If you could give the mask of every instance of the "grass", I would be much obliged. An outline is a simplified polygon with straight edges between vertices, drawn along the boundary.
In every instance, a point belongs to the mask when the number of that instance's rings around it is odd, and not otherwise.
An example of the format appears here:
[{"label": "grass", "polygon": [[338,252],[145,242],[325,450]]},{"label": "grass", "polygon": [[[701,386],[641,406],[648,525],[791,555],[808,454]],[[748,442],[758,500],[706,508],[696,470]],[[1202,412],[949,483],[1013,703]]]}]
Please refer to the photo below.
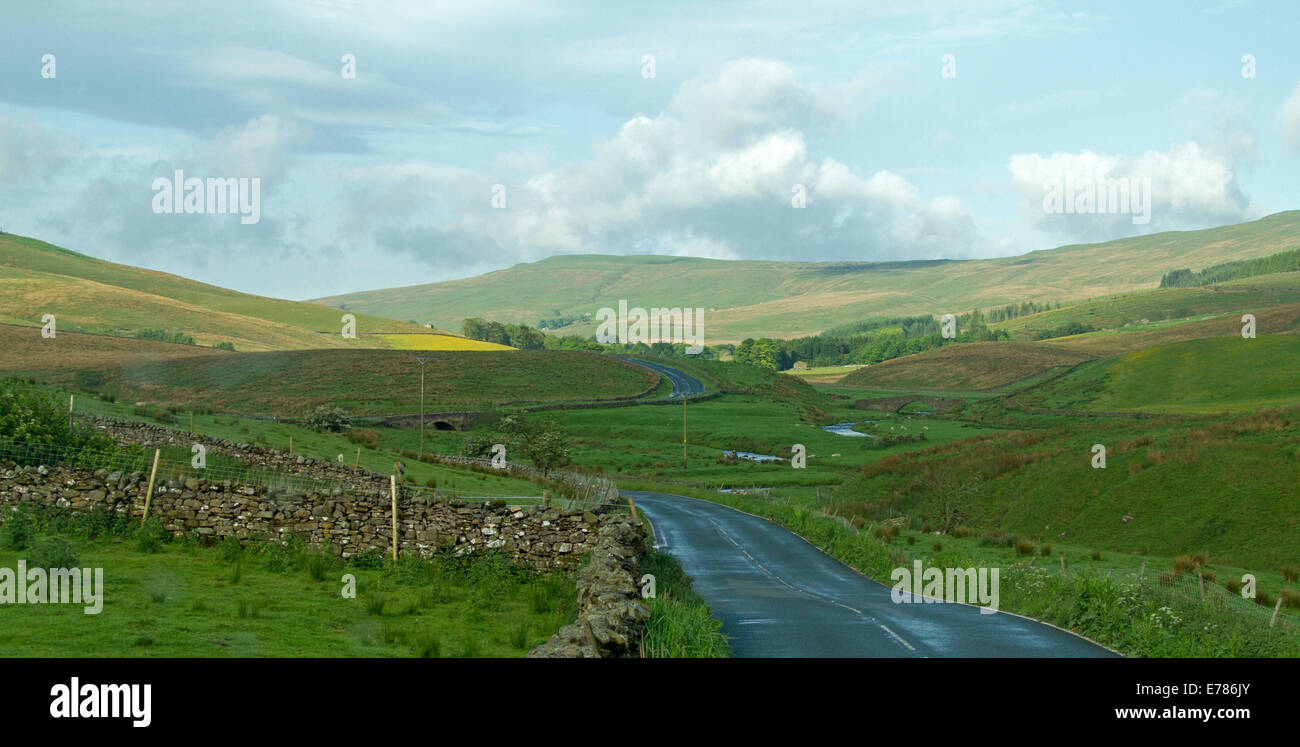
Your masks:
[{"label": "grass", "polygon": [[[362,336],[352,339],[342,338],[342,311],[314,304],[269,298],[232,291],[168,274],[107,262],[34,239],[8,234],[0,235],[0,284],[6,289],[0,296],[0,322],[40,326],[42,313],[55,313],[59,332],[85,331],[124,334],[153,327],[192,335],[200,346],[229,341],[239,350],[382,346],[382,341]],[[420,326],[356,312],[358,332],[419,332]]]},{"label": "grass", "polygon": [[1086,364],[1067,375],[1017,396],[1017,401],[1043,407],[1111,411],[1172,412],[1176,413],[1249,412],[1260,408],[1300,404],[1300,390],[1296,386],[1294,363],[1300,356],[1300,336],[1260,334],[1256,339],[1245,339],[1238,335],[1203,339],[1150,348],[1109,359]]},{"label": "grass", "polygon": [[[214,414],[194,414],[193,418],[195,434],[287,451],[292,437],[294,453],[335,462],[341,454],[345,464],[358,466],[383,474],[391,474],[397,451],[418,448],[418,430],[375,428],[380,437],[376,449],[358,445],[342,434],[319,433],[297,425],[266,420]],[[534,483],[516,478],[403,459],[408,483],[424,487],[432,481],[439,491],[450,492],[467,499],[478,497],[537,497],[542,489]],[[97,397],[77,393],[74,398],[77,412],[161,425],[184,431],[189,428],[189,412],[171,416],[176,422],[163,422],[154,417],[137,415],[130,403],[105,401]],[[426,452],[457,453],[463,434],[426,428]],[[209,450],[207,461],[210,472],[234,475],[250,473],[245,464]],[[166,461],[189,463],[191,455],[187,444],[163,446],[163,457]],[[67,398],[67,390],[46,387],[61,401]],[[275,477],[253,471],[252,478],[264,481]]]},{"label": "grass", "polygon": [[[125,401],[145,401],[152,405],[243,414],[300,416],[320,405],[335,405],[359,415],[409,414],[420,412],[420,367],[408,354],[396,351],[314,350],[255,353],[211,353],[168,357],[149,355],[156,343],[136,354],[127,345],[115,362],[102,353],[82,355],[87,336],[59,336],[56,345],[44,344],[36,330],[0,326],[0,339],[7,349],[0,373],[33,376],[50,383],[70,384],[77,370],[92,366],[103,372],[103,381],[98,391]],[[513,402],[543,403],[579,399],[604,399],[635,396],[657,385],[661,378],[640,367],[600,355],[571,351],[505,351],[431,351],[424,373],[425,410],[429,412],[485,409]]]},{"label": "grass", "polygon": [[[155,554],[141,554],[126,537],[76,538],[81,567],[104,568],[103,610],[97,615],[85,615],[81,606],[54,604],[0,605],[0,649],[9,657],[434,657],[438,656],[521,657],[576,616],[576,593],[568,577],[525,570],[494,556],[463,559],[440,557],[431,562],[405,557],[397,566],[371,570],[344,565],[332,556],[293,551],[288,562],[271,562],[276,554],[263,545],[253,545],[235,565],[224,561],[217,549],[174,541]],[[13,567],[24,552],[0,549],[0,567]],[[345,572],[356,577],[356,598],[343,598]],[[233,568],[242,569],[238,584],[230,581]],[[534,600],[539,593],[548,601],[544,606]]]},{"label": "grass", "polygon": [[639,644],[641,658],[729,658],[730,646],[726,635],[721,632],[721,622],[712,616],[708,605],[692,589],[690,577],[685,574],[676,560],[666,553],[651,549],[643,558],[641,572],[655,577],[655,597],[642,600],[653,611]]},{"label": "grass", "polygon": [[1007,342],[974,342],[950,345],[913,355],[893,359],[859,369],[840,380],[841,386],[976,390],[996,389],[1051,370],[1065,368],[1088,360],[1091,356],[1047,343]]}]

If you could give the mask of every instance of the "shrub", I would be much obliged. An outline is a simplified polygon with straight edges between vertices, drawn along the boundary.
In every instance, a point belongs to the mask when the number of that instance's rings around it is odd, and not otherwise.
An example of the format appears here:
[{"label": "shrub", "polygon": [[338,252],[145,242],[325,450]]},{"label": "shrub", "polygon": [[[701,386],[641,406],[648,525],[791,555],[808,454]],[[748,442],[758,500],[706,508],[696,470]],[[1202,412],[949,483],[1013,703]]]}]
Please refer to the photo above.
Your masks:
[{"label": "shrub", "polygon": [[1032,556],[1038,548],[1032,543],[1026,540],[1022,540],[1015,543],[1014,548],[1016,555]]},{"label": "shrub", "polygon": [[1300,592],[1288,589],[1281,592],[1281,598],[1283,606],[1292,609],[1300,609]]},{"label": "shrub", "polygon": [[218,555],[223,562],[229,563],[233,563],[240,557],[242,550],[239,540],[232,536],[225,536],[218,545]]},{"label": "shrub", "polygon": [[377,449],[379,445],[380,436],[377,430],[371,429],[353,429],[348,432],[347,439],[351,442],[365,447],[369,449]]},{"label": "shrub", "polygon": [[1290,582],[1297,582],[1300,578],[1300,567],[1293,565],[1284,565],[1281,569],[1281,573],[1285,581]]},{"label": "shrub", "polygon": [[1270,594],[1262,590],[1257,590],[1256,596],[1254,600],[1256,604],[1266,607],[1273,607],[1275,603],[1274,597]]},{"label": "shrub", "polygon": [[952,535],[958,539],[970,536],[974,534],[974,530],[964,526],[957,526],[952,531]]},{"label": "shrub", "polygon": [[1234,594],[1239,594],[1243,587],[1243,584],[1237,580],[1231,578],[1224,581],[1223,585],[1226,590]]},{"label": "shrub", "polygon": [[1049,543],[1043,545],[1040,549],[1040,555],[1044,557],[1048,557],[1052,555],[1052,545]]},{"label": "shrub", "polygon": [[27,562],[33,567],[49,569],[60,568],[67,569],[76,568],[78,564],[78,554],[72,544],[66,538],[56,535],[37,539],[33,544]]},{"label": "shrub", "polygon": [[171,538],[170,533],[157,518],[150,518],[136,531],[137,547],[139,552],[150,554],[161,552],[164,546]]},{"label": "shrub", "polygon": [[365,598],[365,606],[367,614],[377,616],[382,615],[385,602],[385,597],[379,594],[375,594]]},{"label": "shrub", "polygon": [[1203,553],[1193,553],[1188,555],[1179,556],[1174,559],[1174,570],[1181,573],[1191,572],[1205,565],[1206,557]]},{"label": "shrub", "polygon": [[[0,383],[0,439],[76,450],[87,449],[110,452],[116,444],[109,438],[81,424],[69,424],[66,402],[56,402],[53,397],[20,380],[8,379]],[[17,449],[11,458],[19,464],[34,465],[42,461],[49,462],[48,457],[35,453],[28,454]]]},{"label": "shrub", "polygon": [[909,535],[906,541],[908,545],[914,545],[916,541],[916,540],[915,536],[911,535]]},{"label": "shrub", "polygon": [[1091,555],[1092,561],[1100,561],[1102,556],[1100,552],[1094,551]]},{"label": "shrub", "polygon": [[352,424],[351,417],[346,411],[338,407],[324,405],[316,407],[307,417],[305,423],[309,429],[319,432],[333,432],[338,433],[350,429]]}]

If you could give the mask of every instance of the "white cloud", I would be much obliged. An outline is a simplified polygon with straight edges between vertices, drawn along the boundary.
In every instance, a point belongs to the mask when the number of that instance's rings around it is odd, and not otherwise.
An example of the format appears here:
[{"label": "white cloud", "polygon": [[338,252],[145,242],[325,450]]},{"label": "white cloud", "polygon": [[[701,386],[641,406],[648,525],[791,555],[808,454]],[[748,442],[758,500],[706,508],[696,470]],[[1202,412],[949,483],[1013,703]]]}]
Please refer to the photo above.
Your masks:
[{"label": "white cloud", "polygon": [[1282,131],[1283,144],[1289,149],[1295,151],[1300,151],[1300,83],[1290,96],[1283,103],[1278,113],[1278,121]]},{"label": "white cloud", "polygon": [[[1024,214],[1037,228],[1075,240],[1104,240],[1122,235],[1199,228],[1251,219],[1255,212],[1248,197],[1240,191],[1235,165],[1227,157],[1208,152],[1194,141],[1172,145],[1167,151],[1148,151],[1137,156],[1115,155],[1092,152],[1012,155],[1008,165],[1016,189],[1021,196]],[[1133,219],[1147,207],[1140,201],[1130,205],[1119,205],[1117,212],[1049,211],[1044,203],[1054,189],[1068,184],[1077,193],[1107,180],[1149,180],[1149,222],[1143,224]]]}]

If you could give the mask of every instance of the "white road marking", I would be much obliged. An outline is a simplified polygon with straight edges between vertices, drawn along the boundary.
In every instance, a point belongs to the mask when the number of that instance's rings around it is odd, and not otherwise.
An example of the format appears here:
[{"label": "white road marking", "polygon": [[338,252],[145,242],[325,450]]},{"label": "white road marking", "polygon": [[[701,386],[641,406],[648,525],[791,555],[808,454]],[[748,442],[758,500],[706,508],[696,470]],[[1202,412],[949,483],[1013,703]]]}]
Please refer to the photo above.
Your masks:
[{"label": "white road marking", "polygon": [[794,591],[834,605],[850,611],[877,625],[896,641],[913,653],[918,653],[916,648],[898,634],[870,615],[843,603],[792,584],[767,568],[754,557],[711,518],[708,519],[717,532],[740,551],[751,563],[766,575]]}]

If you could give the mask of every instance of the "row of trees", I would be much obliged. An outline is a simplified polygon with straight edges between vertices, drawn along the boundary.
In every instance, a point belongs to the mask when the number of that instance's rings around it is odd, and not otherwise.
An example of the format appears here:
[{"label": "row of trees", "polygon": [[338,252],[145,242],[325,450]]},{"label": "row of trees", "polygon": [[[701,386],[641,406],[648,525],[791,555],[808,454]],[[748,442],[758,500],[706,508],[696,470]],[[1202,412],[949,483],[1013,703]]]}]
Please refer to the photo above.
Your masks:
[{"label": "row of trees", "polygon": [[463,321],[461,335],[472,339],[524,349],[541,349],[545,347],[546,334],[523,324],[504,324],[479,318],[468,318]]},{"label": "row of trees", "polygon": [[910,317],[867,321],[839,328],[831,333],[788,340],[765,338],[747,339],[735,348],[733,360],[773,371],[787,370],[800,360],[811,366],[830,366],[852,364],[872,364],[954,343],[1011,339],[1006,331],[989,329],[987,319],[982,312],[975,310],[956,317],[956,335],[951,338],[944,338],[941,322],[929,316]]},{"label": "row of trees", "polygon": [[1224,262],[1204,269],[1198,272],[1187,269],[1174,270],[1162,276],[1160,288],[1171,288],[1197,287],[1239,278],[1300,270],[1300,250],[1293,250],[1255,259]]}]

